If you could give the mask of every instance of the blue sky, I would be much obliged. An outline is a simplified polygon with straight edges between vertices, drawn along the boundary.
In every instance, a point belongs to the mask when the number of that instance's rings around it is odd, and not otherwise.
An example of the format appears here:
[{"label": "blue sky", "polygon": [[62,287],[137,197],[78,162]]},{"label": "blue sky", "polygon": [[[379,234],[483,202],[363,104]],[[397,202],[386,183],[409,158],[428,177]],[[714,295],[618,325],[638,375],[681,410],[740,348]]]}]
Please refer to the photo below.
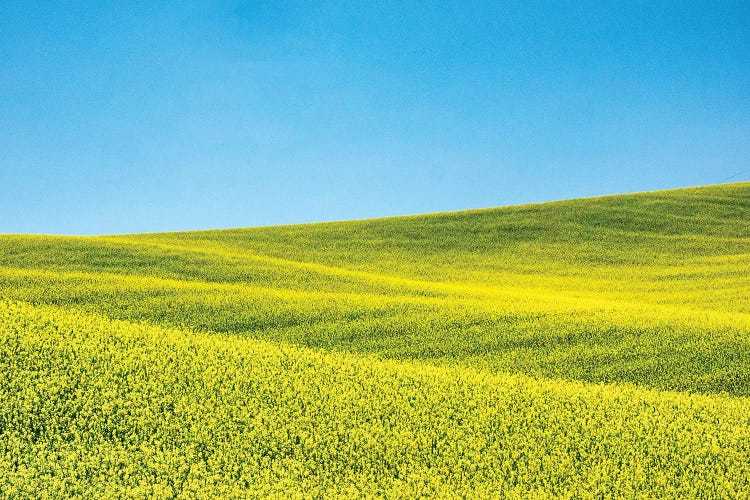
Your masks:
[{"label": "blue sky", "polygon": [[[750,10],[748,2],[242,2],[5,2],[0,3],[0,232],[94,234],[233,227],[361,218],[495,206],[574,197],[718,183],[750,167]],[[750,172],[730,180],[750,180]]]}]

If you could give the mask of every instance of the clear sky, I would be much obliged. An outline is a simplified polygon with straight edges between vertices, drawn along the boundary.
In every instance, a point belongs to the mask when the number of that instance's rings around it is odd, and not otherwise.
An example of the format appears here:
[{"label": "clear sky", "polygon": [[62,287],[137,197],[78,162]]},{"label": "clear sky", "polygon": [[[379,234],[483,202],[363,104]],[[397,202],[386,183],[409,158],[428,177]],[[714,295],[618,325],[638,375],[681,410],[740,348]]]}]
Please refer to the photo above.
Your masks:
[{"label": "clear sky", "polygon": [[485,207],[605,194],[750,180],[750,154],[750,2],[675,2],[356,2],[40,2],[0,1],[0,232],[92,234],[233,227],[361,218]]}]

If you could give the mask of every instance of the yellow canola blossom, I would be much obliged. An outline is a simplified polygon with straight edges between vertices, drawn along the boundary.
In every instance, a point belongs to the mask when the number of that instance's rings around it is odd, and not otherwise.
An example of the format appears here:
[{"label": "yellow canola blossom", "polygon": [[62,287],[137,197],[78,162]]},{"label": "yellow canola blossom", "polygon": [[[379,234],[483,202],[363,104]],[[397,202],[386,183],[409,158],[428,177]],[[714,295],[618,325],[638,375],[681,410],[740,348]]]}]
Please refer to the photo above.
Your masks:
[{"label": "yellow canola blossom", "polygon": [[750,492],[750,399],[644,390],[630,385],[597,385],[427,365],[298,348],[282,344],[147,326],[4,300],[0,304],[0,422],[0,491],[8,498],[51,496],[110,497],[211,497],[234,498],[280,496],[323,497],[384,496],[395,498],[435,497],[622,497],[741,498]]},{"label": "yellow canola blossom", "polygon": [[88,237],[0,235],[0,498],[422,498],[750,498],[750,183],[681,190],[432,215],[306,225],[175,233]]}]

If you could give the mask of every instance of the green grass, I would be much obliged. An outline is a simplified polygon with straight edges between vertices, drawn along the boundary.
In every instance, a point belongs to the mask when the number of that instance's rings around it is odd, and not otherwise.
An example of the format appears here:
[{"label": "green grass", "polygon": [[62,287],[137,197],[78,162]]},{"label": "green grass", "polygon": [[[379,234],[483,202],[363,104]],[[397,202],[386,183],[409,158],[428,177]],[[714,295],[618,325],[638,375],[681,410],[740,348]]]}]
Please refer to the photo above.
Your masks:
[{"label": "green grass", "polygon": [[750,184],[746,183],[484,210],[335,223],[195,232],[92,237],[0,235],[0,407],[0,493],[8,497],[62,496],[291,496],[498,496],[748,497],[750,486]]}]

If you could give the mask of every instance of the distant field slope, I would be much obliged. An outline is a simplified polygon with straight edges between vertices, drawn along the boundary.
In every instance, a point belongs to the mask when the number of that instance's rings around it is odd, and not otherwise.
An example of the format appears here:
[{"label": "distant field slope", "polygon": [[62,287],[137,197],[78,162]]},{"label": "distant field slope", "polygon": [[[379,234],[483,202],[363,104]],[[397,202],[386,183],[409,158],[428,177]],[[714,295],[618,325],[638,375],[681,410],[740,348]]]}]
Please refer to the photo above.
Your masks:
[{"label": "distant field slope", "polygon": [[89,237],[0,235],[0,497],[79,496],[195,497],[302,496],[621,497],[749,498],[750,489],[750,183],[745,183],[474,211],[322,224],[176,233]]}]

